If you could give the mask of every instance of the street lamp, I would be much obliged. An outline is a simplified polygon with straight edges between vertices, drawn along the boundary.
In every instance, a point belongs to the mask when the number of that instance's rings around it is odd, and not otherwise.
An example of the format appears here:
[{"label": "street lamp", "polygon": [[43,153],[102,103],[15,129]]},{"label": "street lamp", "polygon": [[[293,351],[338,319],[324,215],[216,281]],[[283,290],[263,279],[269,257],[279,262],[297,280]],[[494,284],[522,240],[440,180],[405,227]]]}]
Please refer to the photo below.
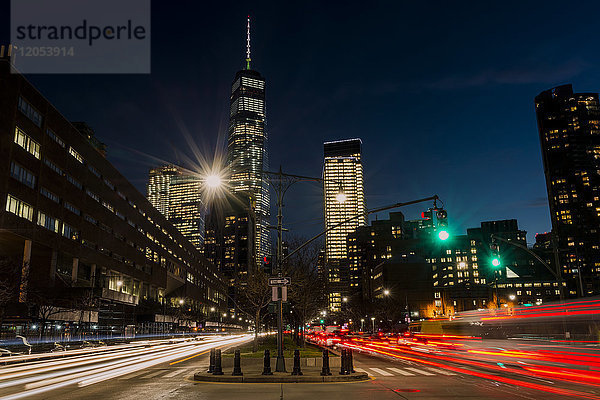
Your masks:
[{"label": "street lamp", "polygon": [[347,297],[343,297],[342,300],[344,303],[348,302],[348,298]]},{"label": "street lamp", "polygon": [[183,305],[184,304],[184,300],[182,299],[180,299],[179,302],[180,305]]},{"label": "street lamp", "polygon": [[365,331],[364,330],[364,320],[365,322],[364,318],[361,318],[360,323],[361,321],[361,332]]},{"label": "street lamp", "polygon": [[215,307],[211,307],[210,310],[211,312],[215,312]]},{"label": "street lamp", "polygon": [[372,325],[372,332],[374,335],[375,331],[375,317],[371,317]]},{"label": "street lamp", "polygon": [[512,301],[513,301],[517,298],[516,297],[514,294],[510,294],[512,295],[509,295],[509,299]]},{"label": "street lamp", "polygon": [[205,182],[207,186],[214,189],[221,186],[222,182],[222,180],[220,176],[215,174],[211,174],[213,175],[210,175],[205,178]]},{"label": "street lamp", "polygon": [[383,292],[384,297],[385,296],[389,296],[390,295],[390,291],[387,289],[386,288]]},{"label": "street lamp", "polygon": [[342,191],[341,191],[336,194],[336,200],[338,203],[342,203],[346,202],[347,198],[347,195]]}]

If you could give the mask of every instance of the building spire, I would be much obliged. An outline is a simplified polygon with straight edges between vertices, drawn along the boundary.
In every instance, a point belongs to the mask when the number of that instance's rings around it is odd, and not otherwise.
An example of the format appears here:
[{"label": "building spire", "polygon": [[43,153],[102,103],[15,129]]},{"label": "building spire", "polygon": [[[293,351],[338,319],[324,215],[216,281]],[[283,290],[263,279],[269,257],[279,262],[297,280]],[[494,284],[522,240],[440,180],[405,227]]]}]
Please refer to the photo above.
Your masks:
[{"label": "building spire", "polygon": [[247,41],[246,60],[246,70],[250,70],[251,53],[250,50],[250,15],[248,15],[247,20]]}]

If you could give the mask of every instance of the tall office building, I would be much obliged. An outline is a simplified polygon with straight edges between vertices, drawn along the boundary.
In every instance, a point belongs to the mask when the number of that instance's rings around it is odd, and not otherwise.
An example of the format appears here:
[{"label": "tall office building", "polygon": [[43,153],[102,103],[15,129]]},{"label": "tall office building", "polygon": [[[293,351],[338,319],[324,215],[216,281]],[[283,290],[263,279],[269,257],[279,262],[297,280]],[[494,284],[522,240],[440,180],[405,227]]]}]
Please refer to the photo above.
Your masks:
[{"label": "tall office building", "polygon": [[267,145],[267,134],[265,130],[265,80],[259,72],[251,69],[250,46],[250,20],[248,17],[246,67],[236,73],[232,86],[230,100],[230,119],[228,137],[227,163],[230,173],[230,184],[231,190],[251,195],[255,204],[255,213],[257,222],[254,253],[258,261],[269,252],[270,243],[268,227],[269,210],[270,206],[268,184],[262,172],[268,169]]},{"label": "tall office building", "polygon": [[571,295],[594,294],[600,293],[600,106],[598,93],[573,93],[572,85],[563,85],[540,93],[535,99],[538,127],[553,231],[557,239],[559,260],[563,276],[570,281],[569,291]]},{"label": "tall office building", "polygon": [[151,204],[175,226],[198,250],[202,250],[204,239],[204,231],[203,202],[201,190],[202,182],[200,178],[187,172],[183,168],[173,165],[164,165],[150,170],[147,188],[147,197]]},{"label": "tall office building", "polygon": [[[325,225],[326,230],[332,228],[325,236],[325,261],[327,273],[328,293],[328,301],[330,310],[337,311],[341,308],[343,298],[347,296],[350,291],[350,276],[346,237],[358,227],[366,224],[363,176],[361,157],[362,141],[358,138],[324,143],[324,165],[323,169],[324,191]],[[351,217],[359,215],[356,219],[336,226]],[[339,193],[344,195],[345,199],[340,201]]]}]

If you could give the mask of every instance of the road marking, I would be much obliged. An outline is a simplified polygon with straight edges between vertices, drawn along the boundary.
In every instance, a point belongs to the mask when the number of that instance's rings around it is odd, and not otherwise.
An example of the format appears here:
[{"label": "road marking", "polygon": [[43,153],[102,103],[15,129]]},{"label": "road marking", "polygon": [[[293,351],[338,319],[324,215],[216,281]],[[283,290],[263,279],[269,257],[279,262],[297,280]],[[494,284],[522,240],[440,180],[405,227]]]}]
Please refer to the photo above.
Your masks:
[{"label": "road marking", "polygon": [[415,368],[407,367],[405,369],[418,373],[423,375],[430,376],[434,376],[435,374],[425,371]]},{"label": "road marking", "polygon": [[181,370],[176,370],[167,374],[162,377],[167,378],[171,378],[176,376],[184,372],[188,372],[191,370],[187,369],[179,369]]},{"label": "road marking", "polygon": [[383,376],[393,376],[393,374],[386,371],[382,369],[378,368],[369,368],[370,370],[375,372]]},{"label": "road marking", "polygon": [[367,371],[361,368],[354,368],[356,372],[361,372],[368,373]]},{"label": "road marking", "polygon": [[[209,350],[208,350],[192,356],[176,361],[169,364],[170,365],[172,365],[185,361],[196,357],[207,353],[211,351]],[[223,347],[222,345],[221,347]]]},{"label": "road marking", "polygon": [[131,379],[135,377],[139,376],[148,372],[149,371],[145,370],[146,369],[140,371],[126,375],[120,379]]},{"label": "road marking", "polygon": [[144,376],[141,378],[146,379],[151,378],[161,374],[165,372],[165,370],[160,370],[155,372],[154,372]]},{"label": "road marking", "polygon": [[390,367],[386,369],[388,369],[398,374],[406,376],[414,376],[414,374],[397,368],[392,368]]},{"label": "road marking", "polygon": [[456,375],[457,374],[441,369],[434,368],[430,367],[426,367],[430,370],[437,373],[445,375],[452,376]]}]

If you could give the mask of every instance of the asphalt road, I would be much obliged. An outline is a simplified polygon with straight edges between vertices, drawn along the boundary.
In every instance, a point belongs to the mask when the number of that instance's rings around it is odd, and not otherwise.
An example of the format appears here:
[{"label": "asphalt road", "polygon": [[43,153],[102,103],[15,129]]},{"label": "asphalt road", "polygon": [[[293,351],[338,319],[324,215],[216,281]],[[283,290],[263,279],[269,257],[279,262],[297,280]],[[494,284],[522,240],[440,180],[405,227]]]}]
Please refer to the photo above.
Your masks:
[{"label": "asphalt road", "polygon": [[[497,379],[482,378],[469,373],[457,372],[454,364],[448,362],[448,368],[430,365],[428,355],[422,355],[422,361],[408,361],[380,354],[361,354],[354,352],[355,369],[366,372],[372,377],[371,381],[359,383],[285,384],[222,384],[193,382],[193,373],[208,367],[208,348],[215,346],[229,347],[236,344],[230,339],[215,339],[214,343],[195,342],[148,348],[140,354],[132,350],[124,350],[107,358],[106,354],[75,359],[23,364],[0,368],[0,400],[24,398],[39,399],[104,399],[108,400],[151,399],[248,399],[252,400],[281,399],[351,400],[358,399],[518,399],[565,399],[564,393],[553,393],[526,386],[530,383],[550,388],[576,390],[587,398],[600,399],[600,390],[596,395],[594,386],[583,391],[576,385],[570,387],[568,383],[530,377],[522,380],[526,385],[516,385],[499,381],[511,374],[496,372]],[[481,369],[474,366],[465,369],[476,373]],[[55,364],[60,361],[65,364]]]}]

